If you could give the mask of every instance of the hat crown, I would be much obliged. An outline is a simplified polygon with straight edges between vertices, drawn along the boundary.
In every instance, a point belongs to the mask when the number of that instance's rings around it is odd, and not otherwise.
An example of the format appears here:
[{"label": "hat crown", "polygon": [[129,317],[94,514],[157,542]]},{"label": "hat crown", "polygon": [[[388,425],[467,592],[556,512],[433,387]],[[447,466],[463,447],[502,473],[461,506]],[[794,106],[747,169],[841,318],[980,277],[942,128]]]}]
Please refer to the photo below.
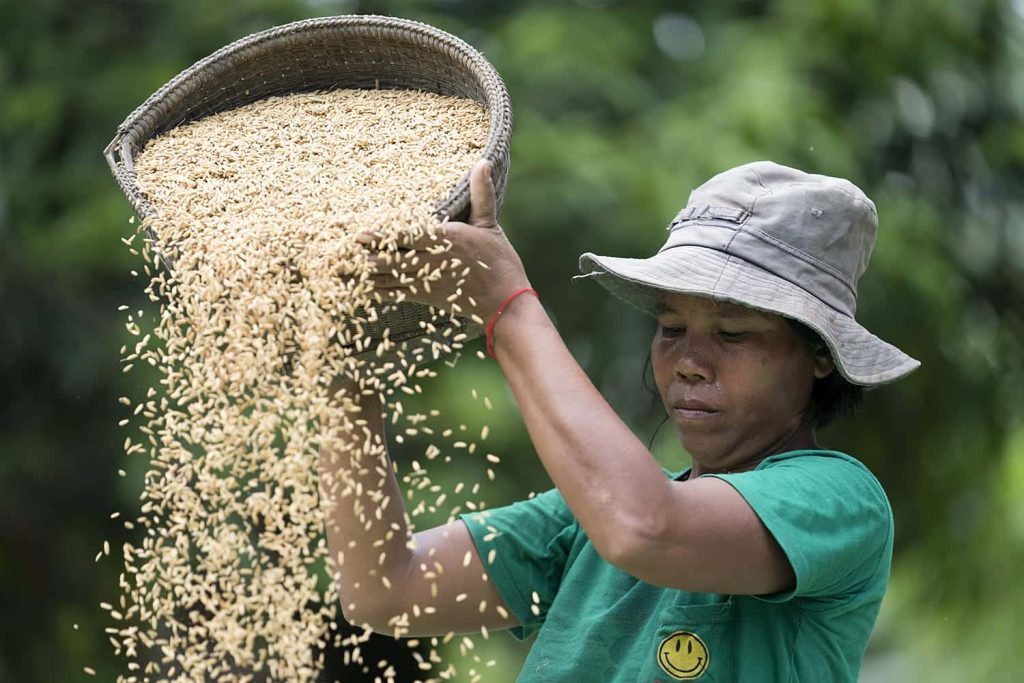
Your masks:
[{"label": "hat crown", "polygon": [[801,287],[839,311],[852,315],[855,311],[857,283],[868,265],[877,232],[877,214],[874,204],[859,188],[847,180],[808,173],[771,162],[763,161],[743,165],[718,174],[693,191],[686,206],[669,227],[672,232],[664,249],[685,245],[715,248],[750,262]]},{"label": "hat crown", "polygon": [[672,292],[730,302],[799,321],[818,334],[827,346],[842,377],[855,384],[875,388],[913,372],[921,363],[859,326],[854,316],[858,281],[868,264],[877,231],[877,215],[874,205],[856,186],[845,180],[807,173],[769,162],[756,162],[723,172],[694,190],[687,205],[672,222],[667,242],[655,256],[640,259],[583,254],[580,259],[581,277],[591,277],[628,303],[655,316],[662,292]]}]

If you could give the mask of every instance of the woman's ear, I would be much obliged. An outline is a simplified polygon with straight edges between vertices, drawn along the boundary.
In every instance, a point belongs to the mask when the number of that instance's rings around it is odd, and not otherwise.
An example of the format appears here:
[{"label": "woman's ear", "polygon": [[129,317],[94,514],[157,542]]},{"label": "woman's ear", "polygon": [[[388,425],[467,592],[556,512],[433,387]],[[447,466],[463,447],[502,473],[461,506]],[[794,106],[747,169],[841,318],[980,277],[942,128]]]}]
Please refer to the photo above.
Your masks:
[{"label": "woman's ear", "polygon": [[821,379],[826,377],[832,373],[835,369],[835,365],[831,354],[825,345],[820,345],[814,349],[814,375],[816,379]]}]

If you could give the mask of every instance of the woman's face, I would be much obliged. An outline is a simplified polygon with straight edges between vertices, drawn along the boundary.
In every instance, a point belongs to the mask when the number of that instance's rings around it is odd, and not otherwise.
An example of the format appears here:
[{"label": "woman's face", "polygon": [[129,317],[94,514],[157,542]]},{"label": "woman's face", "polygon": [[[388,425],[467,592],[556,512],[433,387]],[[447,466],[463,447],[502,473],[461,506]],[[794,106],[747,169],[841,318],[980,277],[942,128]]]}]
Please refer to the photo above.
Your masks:
[{"label": "woman's face", "polygon": [[667,292],[659,295],[657,316],[658,326],[652,345],[652,363],[656,383],[664,405],[684,447],[705,472],[732,469],[779,452],[814,446],[813,428],[803,419],[808,407],[814,379],[828,375],[834,367],[827,352],[815,352],[781,316],[707,298]]}]

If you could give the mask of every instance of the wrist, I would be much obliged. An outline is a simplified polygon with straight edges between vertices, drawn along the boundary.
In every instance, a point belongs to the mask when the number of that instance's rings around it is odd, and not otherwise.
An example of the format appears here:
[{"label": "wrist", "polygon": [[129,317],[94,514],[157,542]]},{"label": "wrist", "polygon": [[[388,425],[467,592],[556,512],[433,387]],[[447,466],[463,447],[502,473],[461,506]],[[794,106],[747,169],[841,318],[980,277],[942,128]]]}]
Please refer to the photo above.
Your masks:
[{"label": "wrist", "polygon": [[496,359],[495,345],[497,336],[496,332],[501,322],[506,318],[511,319],[504,322],[503,327],[507,328],[518,320],[522,320],[522,314],[533,308],[532,301],[539,305],[539,294],[529,286],[515,289],[498,307],[485,329],[486,345],[488,355]]},{"label": "wrist", "polygon": [[484,325],[488,324],[508,298],[519,290],[534,288],[524,272],[521,277],[517,276],[499,278],[501,283],[489,283],[482,296],[476,297],[475,313],[483,320]]}]

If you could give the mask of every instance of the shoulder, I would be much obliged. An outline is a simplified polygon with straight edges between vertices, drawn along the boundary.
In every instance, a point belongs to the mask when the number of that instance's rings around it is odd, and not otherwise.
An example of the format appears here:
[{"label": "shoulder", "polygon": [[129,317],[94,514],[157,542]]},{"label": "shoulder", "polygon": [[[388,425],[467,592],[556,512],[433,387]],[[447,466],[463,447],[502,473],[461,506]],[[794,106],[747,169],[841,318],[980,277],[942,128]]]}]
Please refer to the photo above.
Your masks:
[{"label": "shoulder", "polygon": [[502,507],[460,515],[476,541],[486,544],[499,538],[522,545],[547,544],[554,536],[560,536],[573,531],[578,527],[578,523],[558,489],[553,489]]},{"label": "shoulder", "polygon": [[751,474],[761,474],[750,479],[755,480],[764,479],[776,483],[784,483],[799,489],[815,489],[819,497],[832,494],[849,496],[853,493],[862,504],[871,505],[889,513],[889,502],[881,483],[864,464],[853,456],[838,451],[824,450],[807,450],[791,452],[769,457]]},{"label": "shoulder", "polygon": [[818,516],[824,513],[839,519],[867,515],[869,519],[860,519],[861,523],[873,521],[876,528],[882,527],[888,530],[892,524],[891,510],[888,499],[881,484],[871,471],[855,457],[841,452],[828,450],[802,450],[771,456],[761,463],[756,470],[732,475],[719,475],[749,499],[780,501],[796,510],[815,508]]},{"label": "shoulder", "polygon": [[761,471],[779,467],[808,469],[825,468],[832,468],[838,471],[856,471],[865,473],[873,478],[868,468],[859,460],[853,456],[839,451],[822,449],[809,449],[807,450],[797,450],[770,456],[763,461],[755,471]]},{"label": "shoulder", "polygon": [[894,526],[890,505],[881,484],[865,465],[852,456],[835,451],[811,450],[781,454],[766,459],[756,470],[729,475],[716,475],[730,484],[741,494],[776,539],[789,559],[797,576],[798,593],[817,596],[855,591],[887,574],[892,547]]}]

